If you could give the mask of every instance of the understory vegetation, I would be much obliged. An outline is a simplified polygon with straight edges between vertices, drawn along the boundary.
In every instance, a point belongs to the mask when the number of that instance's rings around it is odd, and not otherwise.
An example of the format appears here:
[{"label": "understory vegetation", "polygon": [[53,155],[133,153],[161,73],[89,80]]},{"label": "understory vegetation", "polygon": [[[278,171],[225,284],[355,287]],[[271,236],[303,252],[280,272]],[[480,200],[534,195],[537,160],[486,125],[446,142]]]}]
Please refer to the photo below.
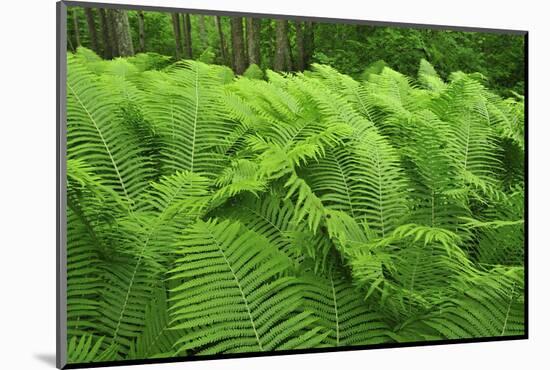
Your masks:
[{"label": "understory vegetation", "polygon": [[443,80],[427,61],[420,61],[417,75],[407,77],[385,66],[360,78],[352,78],[326,65],[314,64],[304,72],[282,73],[252,69],[238,77],[227,67],[190,60],[172,63],[158,54],[147,53],[105,61],[88,49],[82,48],[68,55],[67,100],[68,362],[84,362],[262,351],[524,335],[524,103],[521,95],[503,99],[484,86],[483,75],[454,72]]}]

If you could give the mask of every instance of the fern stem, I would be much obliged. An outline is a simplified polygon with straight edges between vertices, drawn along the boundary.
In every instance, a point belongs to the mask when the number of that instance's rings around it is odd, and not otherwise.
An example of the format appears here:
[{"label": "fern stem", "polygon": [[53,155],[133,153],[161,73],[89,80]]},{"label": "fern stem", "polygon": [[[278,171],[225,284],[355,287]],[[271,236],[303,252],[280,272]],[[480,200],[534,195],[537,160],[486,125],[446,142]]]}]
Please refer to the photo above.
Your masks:
[{"label": "fern stem", "polygon": [[513,297],[515,289],[516,284],[515,281],[512,287],[512,291],[510,297],[510,301],[508,306],[506,315],[501,333],[500,335],[503,336],[505,332],[511,308],[512,303],[513,301]]},{"label": "fern stem", "polygon": [[198,118],[199,96],[199,73],[198,66],[196,66],[195,92],[195,109],[193,127],[192,151],[191,154],[191,172],[193,172],[194,168],[194,159],[196,143],[196,131]]},{"label": "fern stem", "polygon": [[236,283],[239,290],[249,318],[251,323],[252,328],[258,344],[260,351],[263,351],[263,347],[260,340],[249,305],[239,280],[224,252],[219,243],[216,237],[208,230],[211,237],[215,242],[217,247],[229,269]]},{"label": "fern stem", "polygon": [[351,214],[352,218],[355,218],[355,215],[353,206],[350,193],[349,187],[342,168],[339,160],[335,154],[334,157],[339,170],[340,174],[345,186],[346,190],[346,194],[348,199],[349,207]]},{"label": "fern stem", "polygon": [[335,311],[335,315],[336,335],[336,345],[338,348],[339,344],[340,337],[339,324],[339,320],[338,307],[335,290],[332,274],[331,275],[331,283],[333,299],[334,307]]},{"label": "fern stem", "polygon": [[380,160],[378,147],[375,148],[376,157],[376,161],[378,184],[378,195],[380,211],[380,216],[381,226],[382,236],[385,237],[384,215],[382,196],[382,181],[381,177]]},{"label": "fern stem", "polygon": [[153,225],[150,229],[146,239],[142,248],[141,249],[134,269],[132,275],[126,294],[125,298],[113,337],[113,344],[118,337],[118,333],[124,316],[134,281],[146,248],[150,240],[157,228],[165,213],[169,206],[172,202],[177,196],[183,187],[183,183],[181,185],[172,195],[165,204],[165,206],[162,211],[157,217]]}]

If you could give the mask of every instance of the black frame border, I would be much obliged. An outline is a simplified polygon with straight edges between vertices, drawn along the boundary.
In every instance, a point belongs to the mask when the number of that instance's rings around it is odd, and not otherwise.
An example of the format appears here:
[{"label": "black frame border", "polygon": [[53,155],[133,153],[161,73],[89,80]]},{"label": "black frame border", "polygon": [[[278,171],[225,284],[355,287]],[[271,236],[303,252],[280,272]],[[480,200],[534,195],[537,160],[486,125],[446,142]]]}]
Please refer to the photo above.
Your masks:
[{"label": "black frame border", "polygon": [[[372,349],[384,349],[459,344],[524,340],[529,338],[529,260],[528,256],[529,214],[528,196],[529,192],[528,173],[529,157],[528,153],[529,129],[529,77],[528,73],[529,53],[529,31],[524,30],[453,26],[449,25],[392,22],[368,20],[331,18],[278,14],[252,13],[236,11],[214,10],[156,6],[74,1],[61,0],[56,3],[56,73],[57,77],[56,96],[56,131],[57,135],[56,148],[56,276],[56,368],[61,369],[74,369],[151,364],[192,362],[196,361],[306,354],[356,351]],[[396,343],[390,343],[337,347],[274,351],[270,352],[252,352],[231,354],[205,355],[192,357],[182,356],[154,359],[125,360],[71,364],[67,364],[66,317],[67,268],[66,233],[66,128],[66,74],[67,10],[68,6],[75,7],[135,10],[165,12],[179,12],[215,16],[235,16],[294,20],[387,27],[440,30],[445,31],[480,32],[524,36],[524,140],[525,144],[524,157],[524,319],[525,331],[523,335],[499,337],[489,337]]]}]

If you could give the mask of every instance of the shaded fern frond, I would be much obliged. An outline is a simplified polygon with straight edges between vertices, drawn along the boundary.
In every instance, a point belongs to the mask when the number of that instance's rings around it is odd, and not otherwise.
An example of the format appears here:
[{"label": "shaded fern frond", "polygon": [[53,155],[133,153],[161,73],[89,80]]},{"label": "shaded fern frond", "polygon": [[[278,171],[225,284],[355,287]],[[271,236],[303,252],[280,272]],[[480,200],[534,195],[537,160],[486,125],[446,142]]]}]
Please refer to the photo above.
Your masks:
[{"label": "shaded fern frond", "polygon": [[362,344],[382,343],[390,341],[388,325],[383,320],[383,316],[373,310],[368,309],[360,293],[355,290],[348,281],[341,277],[331,275],[328,279],[310,274],[305,274],[301,279],[304,284],[305,307],[313,312],[315,316],[319,317],[321,324],[330,330],[330,334],[326,339],[326,344],[331,347],[348,346]]}]

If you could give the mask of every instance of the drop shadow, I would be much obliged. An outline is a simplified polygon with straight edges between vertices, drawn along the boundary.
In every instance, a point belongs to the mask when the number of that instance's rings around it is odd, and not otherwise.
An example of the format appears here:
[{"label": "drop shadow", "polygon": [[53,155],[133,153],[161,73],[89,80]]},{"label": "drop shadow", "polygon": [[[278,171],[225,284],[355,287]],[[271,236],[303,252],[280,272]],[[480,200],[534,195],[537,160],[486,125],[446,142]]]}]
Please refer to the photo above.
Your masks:
[{"label": "drop shadow", "polygon": [[49,353],[47,354],[34,354],[34,357],[38,360],[44,363],[53,367],[56,367],[56,355],[54,354]]}]

